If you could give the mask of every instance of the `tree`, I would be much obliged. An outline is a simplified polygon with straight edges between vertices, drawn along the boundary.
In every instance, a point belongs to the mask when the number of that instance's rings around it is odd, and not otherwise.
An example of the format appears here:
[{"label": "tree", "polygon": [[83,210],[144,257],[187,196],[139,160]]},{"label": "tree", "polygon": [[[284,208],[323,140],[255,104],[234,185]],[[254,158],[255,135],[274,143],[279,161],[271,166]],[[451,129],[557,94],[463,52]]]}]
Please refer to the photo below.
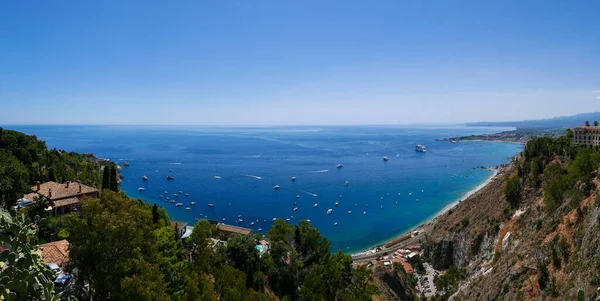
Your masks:
[{"label": "tree", "polygon": [[594,126],[598,126],[599,122],[598,124],[598,121],[594,121]]},{"label": "tree", "polygon": [[221,300],[243,300],[246,291],[245,280],[246,277],[243,272],[238,270],[231,266],[225,265],[215,270],[214,274],[215,278],[215,288],[219,295]]},{"label": "tree", "polygon": [[16,203],[26,192],[30,191],[30,188],[28,184],[29,174],[24,165],[14,156],[4,150],[0,150],[0,200],[4,208],[8,209],[13,207]]},{"label": "tree", "polygon": [[159,222],[160,218],[158,211],[158,207],[156,203],[155,202],[152,208],[152,219],[154,224],[157,224]]},{"label": "tree", "polygon": [[227,254],[229,259],[233,262],[233,266],[246,274],[246,286],[259,290],[262,290],[264,285],[262,274],[260,271],[260,260],[258,252],[256,248],[256,242],[249,236],[235,235],[230,237],[227,244]]},{"label": "tree", "polygon": [[110,167],[109,165],[105,165],[103,169],[102,185],[102,189],[110,189]]},{"label": "tree", "polygon": [[589,121],[585,121],[585,126],[588,127],[590,126],[590,122]]},{"label": "tree", "polygon": [[[37,227],[24,217],[26,215],[20,215],[20,217],[14,218],[5,210],[0,209],[0,245],[11,247],[4,249],[0,256],[0,260],[2,264],[0,271],[0,300],[60,300],[63,294],[55,294],[53,281],[45,281],[41,284],[39,279],[48,279],[52,273],[47,266],[42,260],[37,246],[33,243],[37,234]],[[72,300],[69,295],[69,300]]]},{"label": "tree", "polygon": [[506,181],[504,189],[504,192],[507,200],[513,207],[517,207],[520,200],[521,194],[521,187],[519,177],[516,175],[509,177]]},{"label": "tree", "polygon": [[155,290],[152,296],[163,296],[164,290],[162,275],[155,277],[151,275],[155,269],[152,265],[160,260],[157,251],[157,240],[152,230],[153,223],[150,212],[141,207],[133,200],[122,195],[106,190],[100,199],[87,199],[81,206],[81,218],[76,215],[66,216],[66,227],[70,236],[70,259],[72,266],[77,267],[79,280],[89,282],[94,299],[126,300],[131,296],[139,292],[140,287],[146,286]]}]

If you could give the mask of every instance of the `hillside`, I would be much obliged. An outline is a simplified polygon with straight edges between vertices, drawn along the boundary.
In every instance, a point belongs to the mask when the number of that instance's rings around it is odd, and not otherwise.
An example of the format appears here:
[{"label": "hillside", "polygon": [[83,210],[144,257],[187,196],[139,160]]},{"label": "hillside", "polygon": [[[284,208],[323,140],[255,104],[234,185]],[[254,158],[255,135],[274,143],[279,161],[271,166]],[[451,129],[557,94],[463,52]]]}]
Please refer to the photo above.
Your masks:
[{"label": "hillside", "polygon": [[591,121],[600,120],[600,112],[594,112],[590,113],[585,113],[569,116],[564,116],[547,119],[535,120],[514,121],[502,122],[483,122],[467,123],[467,126],[481,126],[504,127],[529,128],[571,128],[582,125],[587,121]]},{"label": "hillside", "polygon": [[576,300],[579,293],[587,299],[596,298],[600,280],[600,195],[597,187],[600,182],[600,151],[570,146],[569,139],[565,137],[551,138],[546,137],[529,140],[522,154],[513,161],[509,170],[483,189],[425,227],[418,240],[425,245],[425,257],[438,270],[451,270],[456,266],[460,276],[444,275],[436,279],[437,285],[445,285],[447,294],[437,299],[468,300]]}]

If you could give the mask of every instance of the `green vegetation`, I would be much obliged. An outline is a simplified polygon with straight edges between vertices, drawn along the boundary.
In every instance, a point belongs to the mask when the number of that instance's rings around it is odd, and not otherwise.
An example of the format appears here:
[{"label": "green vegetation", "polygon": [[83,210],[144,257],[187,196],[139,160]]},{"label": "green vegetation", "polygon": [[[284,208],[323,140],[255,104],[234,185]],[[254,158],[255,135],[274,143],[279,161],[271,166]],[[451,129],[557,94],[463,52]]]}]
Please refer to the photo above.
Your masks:
[{"label": "green vegetation", "polygon": [[[555,138],[545,137],[532,139],[527,144],[523,153],[524,159],[518,166],[518,173],[522,180],[532,181],[533,185],[543,181],[544,200],[546,209],[551,214],[560,207],[565,200],[570,200],[571,209],[577,207],[582,200],[595,188],[592,181],[593,171],[600,167],[600,152],[596,149],[570,145],[572,132],[568,131],[566,136]],[[505,188],[507,199],[513,204],[520,192],[519,177],[513,176],[507,180]],[[529,175],[526,179],[525,175]]]},{"label": "green vegetation", "polygon": [[59,300],[66,297],[61,294],[55,294],[53,282],[49,281],[40,282],[49,277],[52,273],[42,260],[37,247],[34,242],[37,230],[34,224],[32,224],[22,215],[17,218],[10,215],[7,211],[0,209],[0,245],[5,246],[10,244],[11,249],[5,249],[0,255],[0,261],[3,265],[0,269],[0,300]]},{"label": "green vegetation", "polygon": [[[91,154],[82,155],[75,153],[69,153],[62,150],[47,149],[45,142],[38,140],[36,136],[31,136],[15,131],[0,128],[0,200],[5,208],[10,208],[37,182],[55,181],[61,183],[66,181],[79,180],[83,183],[95,187],[100,187],[101,177],[98,160]],[[113,166],[112,163],[106,166]]]},{"label": "green vegetation", "polygon": [[51,283],[46,286],[37,285],[36,275],[47,272],[47,267],[34,252],[36,243],[66,238],[70,241],[70,261],[68,271],[77,270],[77,286],[88,285],[92,300],[252,300],[369,300],[378,290],[371,284],[372,272],[364,267],[353,269],[351,256],[338,252],[331,255],[329,242],[305,220],[294,227],[279,219],[267,234],[271,249],[261,257],[255,247],[260,236],[250,237],[233,235],[227,238],[226,244],[213,245],[211,239],[226,239],[224,235],[206,220],[199,221],[188,239],[182,241],[171,226],[171,221],[163,208],[130,198],[118,190],[118,174],[114,164],[101,161],[92,156],[47,149],[45,143],[32,136],[0,129],[0,196],[4,206],[9,208],[37,182],[79,180],[88,185],[102,188],[102,198],[84,200],[78,213],[58,218],[47,215],[47,199],[37,198],[35,204],[19,212],[18,220],[5,211],[0,211],[0,241],[11,243],[11,249],[1,253],[0,261],[6,264],[0,271],[0,300],[37,299],[56,300]]},{"label": "green vegetation", "polygon": [[434,280],[437,290],[444,293],[442,297],[443,300],[446,300],[455,293],[458,288],[459,282],[466,278],[466,269],[459,269],[455,266],[450,266],[443,274],[434,278]]}]

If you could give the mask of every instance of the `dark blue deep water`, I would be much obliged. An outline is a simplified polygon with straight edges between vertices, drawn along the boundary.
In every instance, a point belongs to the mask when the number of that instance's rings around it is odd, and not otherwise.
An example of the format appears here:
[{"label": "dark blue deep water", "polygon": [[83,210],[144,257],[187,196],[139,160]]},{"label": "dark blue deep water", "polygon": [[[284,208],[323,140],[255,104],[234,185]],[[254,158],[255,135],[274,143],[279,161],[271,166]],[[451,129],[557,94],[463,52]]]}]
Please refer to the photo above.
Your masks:
[{"label": "dark blue deep water", "polygon": [[[232,224],[242,215],[242,226],[249,227],[250,221],[260,220],[251,228],[268,230],[274,218],[290,218],[290,224],[307,218],[329,239],[334,250],[358,251],[390,239],[424,221],[486,180],[491,172],[476,167],[493,166],[507,162],[522,149],[518,144],[487,142],[466,142],[454,144],[435,140],[444,137],[493,132],[506,129],[459,127],[423,128],[379,127],[279,127],[253,128],[203,127],[105,126],[7,126],[47,141],[47,147],[79,152],[89,152],[120,163],[126,160],[132,165],[123,169],[124,183],[121,187],[129,195],[165,207],[172,219],[193,223],[196,218],[208,218]],[[191,195],[174,198],[185,205],[180,208],[158,197],[166,190],[171,198],[179,190]],[[426,154],[415,152],[414,144],[425,144],[429,150]],[[164,178],[169,174],[176,178],[170,182]],[[146,182],[141,179],[144,174],[150,179]],[[388,163],[382,160],[383,155],[389,157]],[[145,187],[145,192],[138,192],[138,187]],[[342,169],[336,169],[338,163],[344,164]],[[334,209],[331,215],[326,214],[327,209]],[[207,203],[213,203],[217,207],[209,208]],[[194,207],[188,204],[192,201],[198,202]],[[276,184],[280,186],[279,190],[272,189]]]}]

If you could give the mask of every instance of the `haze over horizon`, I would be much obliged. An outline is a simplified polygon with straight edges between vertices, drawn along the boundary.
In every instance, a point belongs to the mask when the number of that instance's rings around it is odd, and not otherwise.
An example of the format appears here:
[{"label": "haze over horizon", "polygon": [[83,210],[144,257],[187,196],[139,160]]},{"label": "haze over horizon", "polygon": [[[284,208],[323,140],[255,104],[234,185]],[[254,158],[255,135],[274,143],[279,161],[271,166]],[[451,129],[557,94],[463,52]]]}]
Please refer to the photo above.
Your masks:
[{"label": "haze over horizon", "polygon": [[600,110],[600,34],[599,1],[576,2],[548,1],[482,3],[478,1],[455,3],[439,1],[425,3],[402,1],[380,1],[376,3],[307,1],[283,3],[279,1],[151,3],[134,1],[76,2],[0,2],[0,114],[0,124],[255,125],[419,124],[423,123],[450,124],[484,121],[512,121],[549,118]]}]

